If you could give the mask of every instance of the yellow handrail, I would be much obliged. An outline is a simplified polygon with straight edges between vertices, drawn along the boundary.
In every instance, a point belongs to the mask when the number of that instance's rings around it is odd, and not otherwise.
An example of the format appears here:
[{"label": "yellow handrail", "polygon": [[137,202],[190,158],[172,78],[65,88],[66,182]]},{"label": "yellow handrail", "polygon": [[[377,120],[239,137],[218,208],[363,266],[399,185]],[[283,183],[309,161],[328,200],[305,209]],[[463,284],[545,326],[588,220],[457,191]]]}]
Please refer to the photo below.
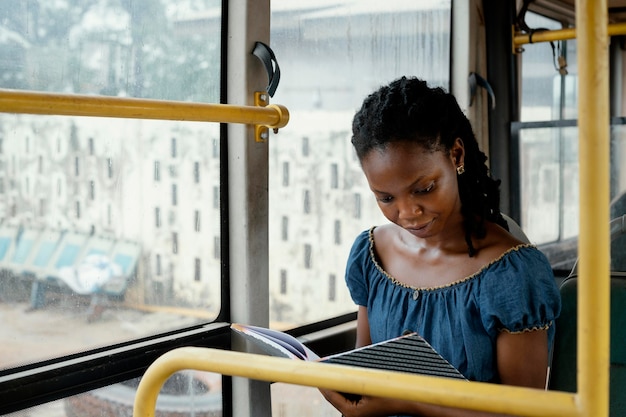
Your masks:
[{"label": "yellow handrail", "polygon": [[[577,38],[577,30],[574,28],[567,28],[565,29],[538,31],[532,34],[526,33],[515,33],[513,40],[514,50],[525,44],[547,42],[572,39]],[[626,34],[626,23],[615,23],[607,25],[607,32],[609,36],[623,35]]]},{"label": "yellow handrail", "polygon": [[[278,129],[286,126],[289,120],[289,112],[284,106],[273,104],[267,105],[267,92],[257,92],[255,96],[255,106],[242,106],[226,104],[191,103],[176,101],[171,101],[115,97],[66,94],[0,89],[0,112],[54,115],[131,118],[208,122],[249,124],[272,129]],[[262,136],[256,140],[264,139]]]},{"label": "yellow handrail", "polygon": [[540,417],[569,417],[578,415],[575,394],[474,382],[368,369],[323,363],[296,360],[210,348],[184,347],[167,352],[149,366],[138,385],[134,405],[133,417],[153,417],[159,390],[167,378],[179,370],[194,369],[266,381],[275,381],[363,394],[418,401],[452,407],[462,405],[463,408],[509,414]]}]

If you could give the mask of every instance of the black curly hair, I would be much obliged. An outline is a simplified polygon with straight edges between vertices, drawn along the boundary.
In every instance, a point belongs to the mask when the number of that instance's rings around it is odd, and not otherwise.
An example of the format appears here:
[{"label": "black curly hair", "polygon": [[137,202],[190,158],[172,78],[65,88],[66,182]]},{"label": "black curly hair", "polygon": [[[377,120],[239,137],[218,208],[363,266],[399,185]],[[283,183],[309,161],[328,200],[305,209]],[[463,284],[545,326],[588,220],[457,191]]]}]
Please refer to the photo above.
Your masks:
[{"label": "black curly hair", "polygon": [[390,142],[414,142],[433,152],[438,151],[449,153],[457,138],[461,138],[465,151],[464,166],[465,172],[458,176],[458,188],[462,206],[461,210],[464,220],[465,237],[470,258],[477,252],[472,243],[472,237],[480,239],[486,235],[485,220],[497,223],[508,230],[508,226],[499,209],[500,197],[499,185],[501,181],[492,178],[486,165],[487,157],[480,149],[469,121],[462,111],[453,95],[440,88],[430,88],[425,81],[412,77],[402,77],[379,89],[365,99],[360,110],[354,115],[352,141],[359,160],[375,149],[384,149]]}]

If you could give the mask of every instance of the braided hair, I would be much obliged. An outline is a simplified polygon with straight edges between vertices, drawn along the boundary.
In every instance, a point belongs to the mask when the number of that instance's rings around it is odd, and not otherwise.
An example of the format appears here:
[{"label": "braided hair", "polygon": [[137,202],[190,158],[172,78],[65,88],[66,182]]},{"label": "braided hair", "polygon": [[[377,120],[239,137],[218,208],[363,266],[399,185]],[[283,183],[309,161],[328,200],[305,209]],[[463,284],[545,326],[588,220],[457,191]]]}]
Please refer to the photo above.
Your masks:
[{"label": "braided hair", "polygon": [[501,181],[491,178],[486,163],[487,157],[480,149],[468,119],[461,110],[454,96],[440,88],[430,88],[425,81],[415,78],[402,77],[370,94],[364,101],[361,108],[354,116],[352,143],[360,161],[373,150],[384,149],[391,142],[415,142],[431,152],[442,151],[448,155],[457,138],[461,138],[465,151],[464,166],[465,172],[458,176],[458,187],[461,203],[461,210],[469,256],[474,256],[476,251],[472,243],[472,237],[480,239],[486,236],[485,221],[494,222],[508,230],[508,226],[499,209],[500,195],[499,186]]}]

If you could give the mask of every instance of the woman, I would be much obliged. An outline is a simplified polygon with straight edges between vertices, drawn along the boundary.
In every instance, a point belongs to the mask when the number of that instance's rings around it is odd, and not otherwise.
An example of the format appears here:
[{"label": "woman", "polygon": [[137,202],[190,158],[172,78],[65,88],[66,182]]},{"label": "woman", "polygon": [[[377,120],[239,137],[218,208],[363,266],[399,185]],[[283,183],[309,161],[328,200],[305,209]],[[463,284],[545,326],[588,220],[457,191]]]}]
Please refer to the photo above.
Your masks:
[{"label": "woman", "polygon": [[[390,223],[362,232],[355,241],[347,264],[346,283],[358,308],[357,347],[397,337],[407,331],[417,331],[444,357],[470,380],[540,388],[545,388],[549,356],[554,334],[553,323],[560,311],[560,299],[549,262],[535,247],[521,242],[510,234],[499,210],[499,182],[489,176],[485,155],[480,151],[470,125],[453,96],[439,88],[430,88],[423,80],[402,77],[368,96],[354,118],[352,141],[366,178],[382,212]],[[476,416],[480,413],[411,402],[363,396],[358,402],[351,402],[338,393],[322,390],[324,396],[345,416],[417,415],[422,416]]]}]

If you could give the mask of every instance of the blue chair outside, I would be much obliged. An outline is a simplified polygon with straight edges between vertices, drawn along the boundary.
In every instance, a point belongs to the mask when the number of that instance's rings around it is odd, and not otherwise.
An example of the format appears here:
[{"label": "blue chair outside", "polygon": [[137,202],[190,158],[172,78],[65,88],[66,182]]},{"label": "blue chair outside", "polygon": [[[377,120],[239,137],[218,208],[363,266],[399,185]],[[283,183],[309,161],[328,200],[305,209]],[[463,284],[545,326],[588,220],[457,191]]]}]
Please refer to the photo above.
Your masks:
[{"label": "blue chair outside", "polygon": [[59,246],[61,240],[62,234],[60,231],[47,230],[42,232],[36,248],[33,254],[25,264],[23,268],[23,274],[35,278],[40,277],[47,268],[49,268],[52,257]]},{"label": "blue chair outside", "polygon": [[42,234],[42,231],[36,230],[29,230],[28,229],[21,231],[17,237],[12,251],[7,254],[8,259],[5,265],[7,270],[9,270],[15,276],[21,275],[28,260],[33,255]]},{"label": "blue chair outside", "polygon": [[63,288],[64,286],[59,277],[59,272],[63,267],[74,267],[78,260],[80,255],[83,251],[88,238],[86,234],[70,232],[65,232],[56,240],[57,244],[54,244],[55,240],[54,238],[47,240],[45,244],[40,246],[40,250],[30,265],[31,270],[34,274],[34,278],[31,291],[31,303],[30,310],[36,310],[45,306],[46,300],[46,293],[52,288]]},{"label": "blue chair outside", "polygon": [[15,246],[15,242],[18,235],[18,228],[14,227],[6,226],[0,226],[0,264],[1,266],[6,260],[13,244]]}]

